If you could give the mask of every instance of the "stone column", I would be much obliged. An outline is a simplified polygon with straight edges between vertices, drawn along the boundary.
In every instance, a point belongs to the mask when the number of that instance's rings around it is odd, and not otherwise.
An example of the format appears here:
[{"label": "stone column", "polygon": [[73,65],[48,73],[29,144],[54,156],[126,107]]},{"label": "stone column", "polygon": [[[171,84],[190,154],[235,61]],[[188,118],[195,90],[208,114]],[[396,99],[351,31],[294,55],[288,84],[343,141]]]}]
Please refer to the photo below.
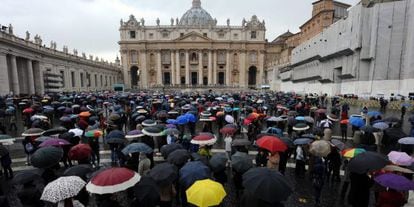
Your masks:
[{"label": "stone column", "polygon": [[175,67],[175,53],[172,49],[171,52],[171,72],[170,76],[171,84],[174,85],[176,84]]},{"label": "stone column", "polygon": [[121,55],[122,67],[122,74],[124,79],[125,89],[131,89],[132,87],[131,81],[130,68],[128,68],[129,64],[128,63],[128,58],[129,56],[127,51],[122,51]]},{"label": "stone column", "polygon": [[161,55],[161,51],[158,51],[157,54],[157,85],[161,85],[163,84],[162,71],[162,64]]},{"label": "stone column", "polygon": [[[15,95],[19,95],[20,93],[19,79],[18,74],[16,58],[16,56],[12,55],[10,56],[11,70],[11,75],[12,81],[11,79],[12,84],[13,94]],[[42,81],[41,79],[40,81]]]},{"label": "stone column", "polygon": [[230,86],[231,85],[231,81],[229,80],[231,80],[230,76],[231,78],[231,70],[230,63],[231,65],[230,55],[230,51],[227,51],[226,58],[226,72],[225,76],[226,80],[226,86]]},{"label": "stone column", "polygon": [[203,85],[203,53],[201,50],[199,53],[199,64],[198,79],[198,85]]},{"label": "stone column", "polygon": [[263,83],[264,75],[264,53],[261,51],[259,51],[258,54],[258,69],[259,73],[258,77],[259,76],[256,82],[258,84],[255,84],[260,86],[263,85],[264,81]]},{"label": "stone column", "polygon": [[180,53],[178,49],[175,53],[176,63],[175,61],[176,65],[176,83],[177,85],[181,85],[181,79],[180,75],[181,77],[180,71],[181,73],[180,57]]},{"label": "stone column", "polygon": [[1,83],[0,91],[0,95],[4,95],[9,94],[10,90],[9,73],[7,63],[7,58],[6,54],[0,53],[0,85]]},{"label": "stone column", "polygon": [[212,58],[212,51],[210,50],[208,54],[208,85],[212,85],[213,81],[212,71],[213,69],[212,63],[213,65]]},{"label": "stone column", "polygon": [[[42,80],[43,78],[40,67],[40,63],[37,61],[32,62],[34,75],[35,80]],[[42,81],[35,81],[35,93],[38,95],[40,95],[44,93],[44,82]],[[70,81],[69,89],[73,88],[72,87]],[[69,75],[67,76],[70,78],[72,78]],[[70,72],[67,73],[70,74]]]},{"label": "stone column", "polygon": [[213,85],[217,85],[217,51],[213,51]]},{"label": "stone column", "polygon": [[28,85],[29,91],[29,95],[34,95],[35,93],[34,75],[33,70],[33,65],[32,60],[28,59],[27,62],[27,68],[28,74],[27,72],[28,77],[28,81],[29,87]]},{"label": "stone column", "polygon": [[246,59],[246,53],[247,52],[243,51],[241,53],[240,51],[239,64],[239,86],[242,87],[246,87]]},{"label": "stone column", "polygon": [[142,51],[141,54],[141,58],[140,65],[141,63],[140,77],[141,87],[144,88],[148,88],[148,72],[149,68],[146,66],[148,66],[147,59],[147,55],[146,51]]},{"label": "stone column", "polygon": [[190,85],[190,71],[189,56],[189,51],[187,50],[185,54],[185,75],[186,85]]}]

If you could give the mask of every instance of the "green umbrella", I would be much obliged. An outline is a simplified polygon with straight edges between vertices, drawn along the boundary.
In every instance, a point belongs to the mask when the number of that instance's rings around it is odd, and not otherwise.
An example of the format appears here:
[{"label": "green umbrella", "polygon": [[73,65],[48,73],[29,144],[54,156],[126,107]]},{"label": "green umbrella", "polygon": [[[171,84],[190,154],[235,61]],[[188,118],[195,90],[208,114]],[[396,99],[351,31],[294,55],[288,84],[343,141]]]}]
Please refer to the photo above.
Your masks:
[{"label": "green umbrella", "polygon": [[53,166],[58,163],[61,159],[63,155],[63,151],[61,148],[53,147],[45,147],[39,149],[35,151],[31,157],[31,162],[34,167],[41,168],[48,168]]}]

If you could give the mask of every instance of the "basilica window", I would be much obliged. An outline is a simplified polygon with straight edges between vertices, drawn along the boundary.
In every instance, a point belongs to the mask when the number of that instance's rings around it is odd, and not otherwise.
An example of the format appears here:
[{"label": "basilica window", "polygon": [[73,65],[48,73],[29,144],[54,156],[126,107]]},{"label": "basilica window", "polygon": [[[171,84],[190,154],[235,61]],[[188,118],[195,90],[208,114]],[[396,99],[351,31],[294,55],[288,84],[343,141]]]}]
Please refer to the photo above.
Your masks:
[{"label": "basilica window", "polygon": [[168,38],[169,36],[170,35],[166,32],[162,33],[162,35],[163,38]]},{"label": "basilica window", "polygon": [[75,87],[75,72],[72,71],[71,74],[71,83],[72,87]]},{"label": "basilica window", "polygon": [[183,37],[184,35],[184,33],[180,33],[180,37]]},{"label": "basilica window", "polygon": [[131,39],[135,39],[136,38],[136,34],[135,31],[129,31],[129,34]]},{"label": "basilica window", "polygon": [[255,52],[251,52],[250,55],[250,62],[254,64],[257,63],[257,53]]},{"label": "basilica window", "polygon": [[97,74],[94,75],[95,83],[95,87],[98,87],[98,79]]},{"label": "basilica window", "polygon": [[238,34],[235,34],[233,35],[235,40],[239,39],[238,38]]},{"label": "basilica window", "polygon": [[149,33],[149,39],[153,39],[154,38],[154,34],[153,33]]},{"label": "basilica window", "polygon": [[130,52],[130,57],[131,63],[135,63],[134,64],[138,62],[137,52],[133,50],[133,51]]},{"label": "basilica window", "polygon": [[226,64],[226,56],[224,51],[219,51],[218,54],[218,64]]},{"label": "basilica window", "polygon": [[206,37],[207,37],[207,33],[203,33],[203,36]]},{"label": "basilica window", "polygon": [[222,39],[225,37],[224,33],[219,33],[219,38]]},{"label": "basilica window", "polygon": [[84,87],[84,77],[83,73],[80,73],[80,77],[81,87]]},{"label": "basilica window", "polygon": [[257,37],[257,32],[255,31],[251,31],[251,39],[256,39]]},{"label": "basilica window", "polygon": [[65,78],[64,71],[60,71],[61,76],[63,81],[62,82],[63,87],[65,87]]}]

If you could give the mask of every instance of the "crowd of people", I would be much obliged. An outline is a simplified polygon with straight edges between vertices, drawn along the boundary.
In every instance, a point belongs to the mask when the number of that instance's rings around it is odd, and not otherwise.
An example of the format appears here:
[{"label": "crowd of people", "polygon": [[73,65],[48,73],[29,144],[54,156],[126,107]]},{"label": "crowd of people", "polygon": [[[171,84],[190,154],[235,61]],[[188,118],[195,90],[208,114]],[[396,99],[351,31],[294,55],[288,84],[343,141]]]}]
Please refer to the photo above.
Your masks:
[{"label": "crowd of people", "polygon": [[[41,97],[33,96],[27,99],[8,97],[0,98],[0,153],[4,188],[9,188],[10,192],[0,191],[0,206],[212,206],[284,206],[295,189],[285,176],[289,163],[294,163],[294,176],[298,183],[309,180],[314,193],[314,206],[323,206],[322,190],[327,182],[342,186],[338,198],[354,207],[375,205],[380,207],[399,206],[412,206],[414,185],[412,178],[414,168],[413,149],[414,115],[408,119],[412,126],[411,137],[402,130],[403,119],[395,117],[384,117],[384,113],[363,107],[359,113],[350,114],[350,106],[338,97],[330,99],[325,95],[266,92],[234,93],[218,94],[211,91],[203,93],[184,93],[180,92],[162,93],[149,91],[137,93],[115,93],[109,92],[93,93],[52,94]],[[26,162],[30,169],[18,172],[11,170],[12,160],[7,145],[13,144],[14,139],[6,133],[18,132],[20,116],[23,128],[22,150],[27,157]],[[110,163],[102,162],[103,149],[110,149]],[[335,133],[340,134],[339,139],[333,139]]]}]

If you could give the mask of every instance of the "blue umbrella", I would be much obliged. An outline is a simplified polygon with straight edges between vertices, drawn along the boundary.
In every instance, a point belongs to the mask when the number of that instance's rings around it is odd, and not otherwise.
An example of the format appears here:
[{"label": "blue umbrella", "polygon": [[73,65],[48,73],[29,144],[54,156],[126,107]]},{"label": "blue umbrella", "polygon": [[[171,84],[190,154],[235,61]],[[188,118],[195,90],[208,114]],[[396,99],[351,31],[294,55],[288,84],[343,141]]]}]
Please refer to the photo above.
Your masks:
[{"label": "blue umbrella", "polygon": [[183,116],[186,116],[189,121],[189,122],[196,123],[197,121],[197,119],[195,115],[191,113],[187,113]]},{"label": "blue umbrella", "polygon": [[66,107],[65,106],[61,106],[56,109],[59,111],[63,111],[61,112],[65,111]]},{"label": "blue umbrella", "polygon": [[178,125],[176,124],[178,124],[177,120],[173,119],[169,119],[165,122],[168,124]]},{"label": "blue umbrella", "polygon": [[407,108],[411,107],[411,104],[409,103],[402,103],[401,106],[403,106]]},{"label": "blue umbrella", "polygon": [[381,112],[375,111],[371,111],[366,114],[370,117],[375,117],[380,116],[383,114]]},{"label": "blue umbrella", "polygon": [[234,110],[232,111],[240,111],[240,108],[236,107],[232,109]]},{"label": "blue umbrella", "polygon": [[183,115],[178,117],[177,118],[176,120],[178,125],[184,125],[189,123],[189,120],[187,116]]},{"label": "blue umbrella", "polygon": [[142,143],[131,143],[122,150],[122,153],[126,155],[133,153],[142,152],[146,154],[154,152],[153,151],[153,149],[146,144]]},{"label": "blue umbrella", "polygon": [[274,134],[280,137],[283,137],[283,133],[281,129],[273,127],[269,127],[266,132],[267,133]]},{"label": "blue umbrella", "polygon": [[116,139],[116,138],[120,139],[124,139],[125,137],[125,136],[124,132],[123,132],[119,130],[114,130],[110,132],[106,137],[107,140],[112,139]]},{"label": "blue umbrella", "polygon": [[373,127],[381,130],[385,130],[385,129],[389,128],[389,124],[384,122],[379,122],[374,124],[373,123]]},{"label": "blue umbrella", "polygon": [[365,125],[365,121],[360,117],[351,116],[349,120],[349,123],[353,126],[357,127],[361,127]]},{"label": "blue umbrella", "polygon": [[399,145],[400,144],[409,145],[414,145],[414,137],[404,137],[406,138],[402,138],[398,140]]},{"label": "blue umbrella", "polygon": [[179,181],[182,186],[183,184],[184,189],[186,189],[192,185],[195,181],[200,180],[206,179],[210,177],[210,171],[209,167],[208,167],[200,161],[194,161],[186,163],[180,170],[179,173],[180,176]]},{"label": "blue umbrella", "polygon": [[61,122],[70,122],[73,120],[68,116],[62,116],[60,119]]},{"label": "blue umbrella", "polygon": [[308,138],[299,138],[297,139],[296,139],[292,142],[296,145],[304,145],[308,144],[313,141],[312,139]]},{"label": "blue umbrella", "polygon": [[305,121],[305,118],[302,116],[297,116],[295,119],[295,120],[300,121]]}]

